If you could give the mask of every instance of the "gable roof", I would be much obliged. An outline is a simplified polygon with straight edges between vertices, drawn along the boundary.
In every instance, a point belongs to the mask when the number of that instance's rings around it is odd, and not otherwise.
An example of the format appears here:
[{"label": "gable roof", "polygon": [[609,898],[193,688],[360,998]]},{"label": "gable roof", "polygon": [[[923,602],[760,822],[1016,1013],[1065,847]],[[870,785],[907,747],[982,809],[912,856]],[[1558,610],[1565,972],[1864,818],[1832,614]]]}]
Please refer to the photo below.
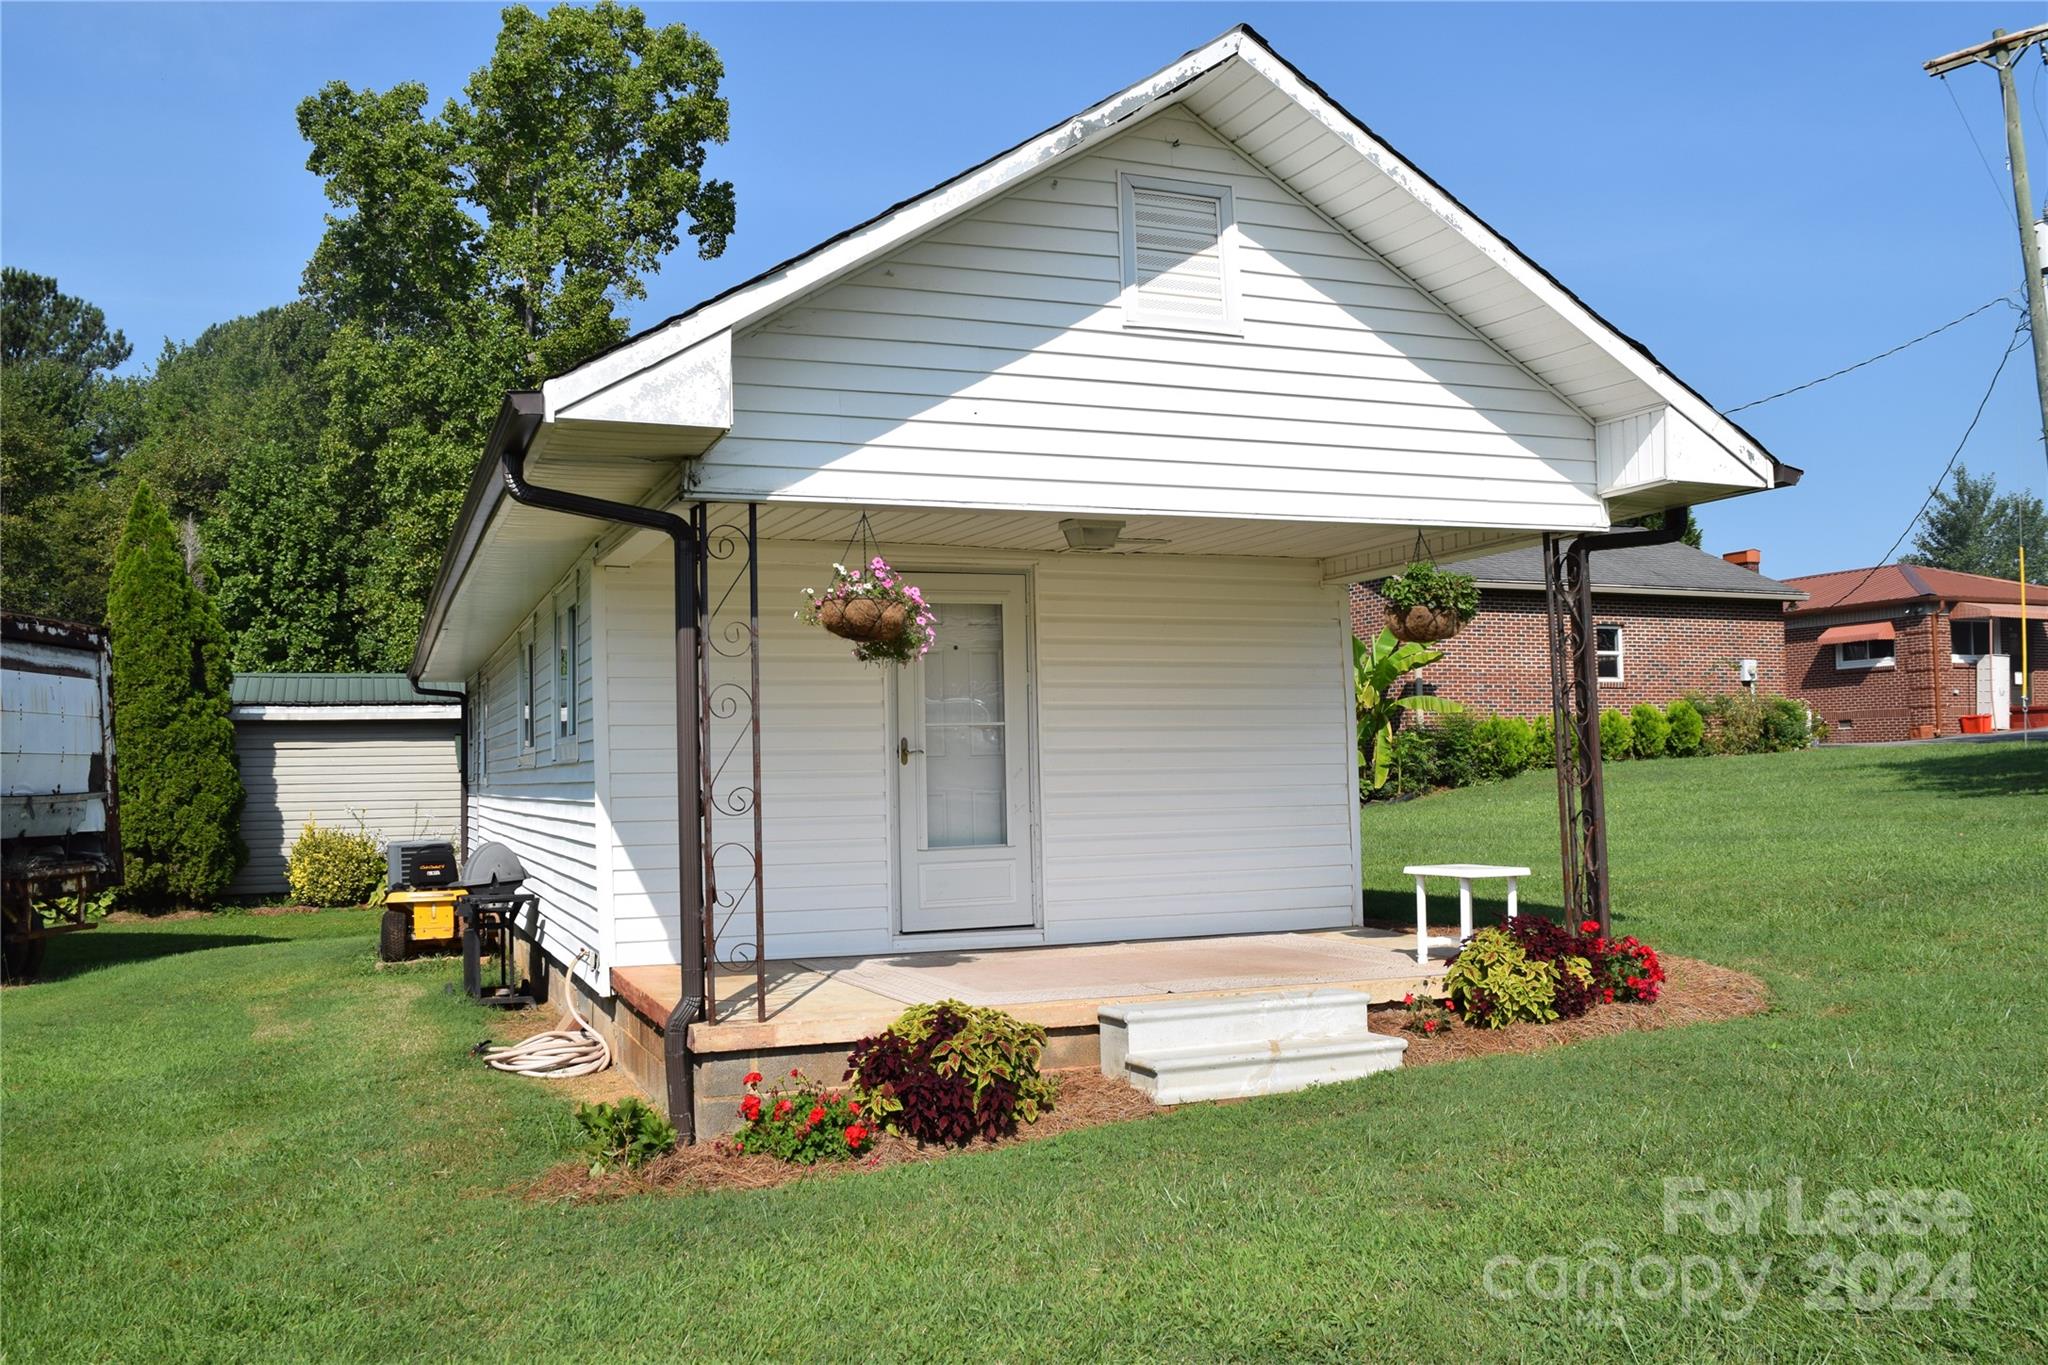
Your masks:
[{"label": "gable roof", "polygon": [[449,699],[417,694],[408,676],[402,673],[343,673],[281,672],[277,673],[236,673],[231,682],[230,701],[233,706],[382,706],[409,705],[445,707]]},{"label": "gable roof", "polygon": [[1757,441],[1664,367],[1646,348],[1614,327],[1271,49],[1249,25],[1238,25],[1146,78],[1006,151],[552,377],[541,386],[547,420],[722,333],[747,327],[1068,158],[1168,107],[1181,106],[1207,123],[1309,207],[1397,271],[1592,420],[1607,421],[1666,404],[1692,422],[1763,487],[1795,483],[1800,471],[1776,461]]},{"label": "gable roof", "polygon": [[[1590,556],[1595,590],[1793,601],[1805,595],[1797,588],[1679,542],[1667,544],[1614,548]],[[1451,566],[1487,587],[1539,591],[1544,587],[1541,549],[1530,547],[1460,561]]]},{"label": "gable roof", "polygon": [[[1809,598],[1798,610],[1810,612],[1860,606],[1875,606],[1930,600],[2019,603],[2021,586],[2018,581],[1903,563],[1795,577],[1788,582],[1806,592]],[[2027,595],[2030,605],[2048,603],[2048,585],[2028,584]]]}]

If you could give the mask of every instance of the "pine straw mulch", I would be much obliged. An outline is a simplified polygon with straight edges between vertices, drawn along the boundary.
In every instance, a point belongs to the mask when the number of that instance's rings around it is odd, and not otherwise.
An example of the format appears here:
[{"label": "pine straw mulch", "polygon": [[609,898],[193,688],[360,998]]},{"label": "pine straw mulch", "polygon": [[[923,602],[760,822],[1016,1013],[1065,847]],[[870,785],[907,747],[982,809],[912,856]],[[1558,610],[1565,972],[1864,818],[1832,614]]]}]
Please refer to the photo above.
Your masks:
[{"label": "pine straw mulch", "polygon": [[[562,1163],[519,1192],[531,1201],[565,1203],[612,1200],[641,1194],[690,1193],[717,1189],[764,1190],[801,1180],[831,1178],[1042,1140],[1075,1130],[1137,1120],[1169,1112],[1132,1087],[1090,1069],[1053,1071],[1059,1086],[1053,1110],[1011,1137],[957,1148],[928,1147],[892,1134],[882,1133],[868,1158],[808,1167],[792,1166],[770,1156],[741,1154],[716,1141],[677,1149],[635,1172],[611,1172],[594,1176],[582,1162]],[[1753,975],[1691,959],[1666,956],[1667,984],[1656,1003],[1602,1006],[1579,1018],[1546,1024],[1518,1023],[1499,1030],[1457,1028],[1441,1038],[1402,1032],[1403,1010],[1397,1004],[1373,1009],[1373,1030],[1408,1039],[1403,1065],[1426,1065],[1491,1055],[1536,1052],[1593,1038],[1735,1018],[1762,1012],[1770,1006],[1765,985]]]},{"label": "pine straw mulch", "polygon": [[881,1133],[868,1157],[807,1167],[787,1164],[772,1156],[741,1154],[718,1141],[678,1148],[634,1172],[612,1172],[593,1176],[586,1165],[577,1162],[555,1167],[523,1192],[528,1199],[543,1202],[582,1202],[661,1192],[692,1192],[715,1189],[767,1189],[800,1180],[830,1178],[1045,1140],[1069,1131],[1145,1118],[1168,1110],[1155,1105],[1140,1091],[1089,1068],[1049,1072],[1059,1083],[1054,1107],[1035,1123],[1023,1125],[1014,1136],[995,1140],[979,1139],[963,1147],[924,1146],[895,1134]]},{"label": "pine straw mulch", "polygon": [[1425,1065],[1491,1055],[1534,1052],[1599,1037],[1728,1019],[1759,1013],[1769,1007],[1768,990],[1760,979],[1747,973],[1696,960],[1666,955],[1661,959],[1668,977],[1655,1003],[1600,1006],[1580,1017],[1543,1024],[1519,1022],[1500,1029],[1458,1027],[1437,1037],[1402,1030],[1406,1012],[1399,1004],[1373,1008],[1373,1030],[1408,1039],[1403,1065]]}]

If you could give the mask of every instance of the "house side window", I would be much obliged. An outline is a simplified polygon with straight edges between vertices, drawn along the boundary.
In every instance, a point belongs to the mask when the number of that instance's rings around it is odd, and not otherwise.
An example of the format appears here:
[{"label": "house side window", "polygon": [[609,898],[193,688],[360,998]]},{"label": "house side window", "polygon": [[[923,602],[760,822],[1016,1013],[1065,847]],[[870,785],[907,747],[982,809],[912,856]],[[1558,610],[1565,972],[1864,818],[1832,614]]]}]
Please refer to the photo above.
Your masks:
[{"label": "house side window", "polygon": [[577,604],[572,600],[557,613],[556,638],[556,670],[557,734],[562,737],[572,737],[576,734],[577,694],[576,690]]},{"label": "house side window", "polygon": [[1970,663],[1993,651],[1991,640],[1991,622],[1987,619],[1973,620],[1950,620],[1952,660],[1958,663]]},{"label": "house side window", "polygon": [[1620,682],[1624,679],[1623,656],[1623,631],[1620,625],[1597,625],[1595,630],[1597,676],[1601,682]]},{"label": "house side window", "polygon": [[521,741],[523,750],[532,750],[537,744],[537,709],[538,675],[535,640],[530,630],[522,641],[521,670]]},{"label": "house side window", "polygon": [[1836,646],[1836,669],[1850,670],[1893,667],[1896,643],[1892,640],[1847,641]]},{"label": "house side window", "polygon": [[1240,330],[1232,241],[1234,235],[1233,198],[1228,186],[1126,175],[1119,176],[1122,255],[1122,305],[1125,325],[1229,333]]}]

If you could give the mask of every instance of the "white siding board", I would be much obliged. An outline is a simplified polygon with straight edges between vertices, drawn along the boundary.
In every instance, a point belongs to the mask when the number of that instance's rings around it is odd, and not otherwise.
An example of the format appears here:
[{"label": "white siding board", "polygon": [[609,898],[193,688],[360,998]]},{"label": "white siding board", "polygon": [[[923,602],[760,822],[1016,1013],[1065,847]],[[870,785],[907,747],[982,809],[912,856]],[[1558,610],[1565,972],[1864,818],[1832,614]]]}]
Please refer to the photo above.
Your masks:
[{"label": "white siding board", "polygon": [[[481,773],[472,780],[470,847],[496,841],[511,848],[528,870],[527,889],[541,898],[541,947],[560,963],[570,965],[587,948],[598,964],[580,963],[579,973],[600,984],[607,969],[597,852],[599,840],[596,794],[596,688],[590,568],[586,559],[561,586],[534,602],[530,618],[536,639],[535,746],[523,745],[520,712],[525,623],[494,652],[473,684],[472,709],[478,718]],[[573,598],[577,606],[577,635],[572,652],[576,698],[576,734],[559,736],[554,630],[556,601],[565,606]]]},{"label": "white siding board", "polygon": [[[1597,520],[1591,424],[1529,372],[1183,111],[1168,110],[802,301],[735,339],[735,427],[704,459],[698,485],[709,498],[774,497],[817,502],[1070,509],[1445,525],[1566,526]],[[1243,336],[1174,334],[1123,326],[1116,194],[1120,172],[1226,184],[1235,202]],[[1323,134],[1290,127],[1270,149],[1305,169],[1331,157]],[[1380,227],[1425,229],[1433,217],[1407,201]],[[1247,113],[1250,127],[1286,106],[1268,92]]]},{"label": "white siding board", "polygon": [[457,759],[458,725],[448,721],[288,722],[236,721],[236,749],[246,796],[240,826],[250,859],[228,888],[229,895],[281,897],[287,890],[287,857],[308,819],[328,828],[368,832],[381,843],[396,839],[455,836],[460,820],[460,775]]},{"label": "white siding board", "polygon": [[[1344,925],[1356,918],[1356,779],[1352,754],[1344,603],[1307,563],[1272,560],[1011,555],[890,547],[898,565],[1031,572],[1034,598],[1034,688],[1042,830],[1043,924],[1036,936],[1050,942]],[[836,546],[773,541],[762,543],[764,854],[771,958],[903,951],[944,941],[895,934],[890,675],[854,663],[844,643],[790,619],[801,586],[823,582]],[[675,787],[666,694],[614,706],[609,812],[619,843],[610,856],[617,964],[676,961]],[[630,568],[604,569],[608,654],[620,667],[649,676],[668,669],[668,564],[665,550]],[[727,930],[746,938],[749,908]]]}]

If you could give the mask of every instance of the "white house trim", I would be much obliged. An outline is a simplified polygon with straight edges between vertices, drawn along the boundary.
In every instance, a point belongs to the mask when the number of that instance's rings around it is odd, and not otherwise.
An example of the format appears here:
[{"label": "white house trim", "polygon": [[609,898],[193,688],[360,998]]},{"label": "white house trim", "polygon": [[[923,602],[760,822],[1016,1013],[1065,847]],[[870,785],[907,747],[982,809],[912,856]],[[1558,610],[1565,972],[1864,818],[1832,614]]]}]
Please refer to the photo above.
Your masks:
[{"label": "white house trim", "polygon": [[373,704],[300,705],[294,704],[248,704],[232,706],[230,719],[241,721],[329,721],[452,720],[460,718],[461,708],[455,703],[381,705]]}]

